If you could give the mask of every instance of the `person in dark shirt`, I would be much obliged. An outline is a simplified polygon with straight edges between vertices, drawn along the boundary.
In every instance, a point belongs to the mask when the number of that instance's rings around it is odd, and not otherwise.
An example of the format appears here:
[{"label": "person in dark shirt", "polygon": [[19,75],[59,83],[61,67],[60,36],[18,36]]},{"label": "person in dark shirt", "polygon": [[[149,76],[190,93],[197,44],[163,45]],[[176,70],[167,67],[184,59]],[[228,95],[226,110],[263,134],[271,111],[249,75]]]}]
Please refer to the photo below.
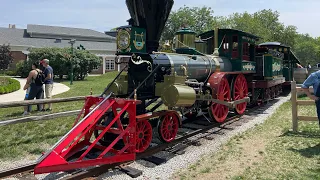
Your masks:
[{"label": "person in dark shirt", "polygon": [[[46,77],[44,82],[45,86],[45,95],[47,99],[50,99],[52,97],[53,83],[53,69],[49,64],[49,60],[47,59],[43,59],[41,62],[44,68],[45,68],[44,71],[45,77]],[[51,111],[52,109],[52,103],[49,103],[48,106],[47,111]],[[44,103],[43,109],[45,109],[45,105]]]},{"label": "person in dark shirt", "polygon": [[[36,62],[32,64],[32,69],[29,73],[25,86],[24,85],[23,90],[27,90],[27,94],[29,95],[26,95],[25,100],[33,100],[34,98],[39,99],[43,99],[43,86],[41,85],[36,84],[36,79],[38,74],[41,70],[39,68],[39,62]],[[24,112],[23,115],[28,115],[31,111],[33,106],[29,105],[24,108]],[[37,106],[39,112],[42,108],[42,105],[40,104],[38,105]]]}]

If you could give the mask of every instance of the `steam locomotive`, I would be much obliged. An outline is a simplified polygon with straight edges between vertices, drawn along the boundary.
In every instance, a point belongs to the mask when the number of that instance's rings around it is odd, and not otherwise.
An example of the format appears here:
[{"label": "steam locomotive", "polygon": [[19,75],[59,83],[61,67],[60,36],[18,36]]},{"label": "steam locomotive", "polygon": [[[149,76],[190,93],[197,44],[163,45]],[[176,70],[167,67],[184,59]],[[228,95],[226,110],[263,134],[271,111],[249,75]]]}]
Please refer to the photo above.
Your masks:
[{"label": "steam locomotive", "polygon": [[[220,123],[225,121],[230,111],[240,114],[244,113],[249,104],[260,104],[276,97],[282,92],[282,87],[292,80],[292,72],[296,59],[289,47],[276,43],[264,43],[257,46],[258,37],[248,33],[233,29],[216,29],[198,35],[190,29],[185,27],[176,32],[174,40],[175,46],[175,53],[159,52],[159,40],[173,5],[173,0],[125,0],[131,16],[128,26],[118,27],[117,32],[117,63],[124,63],[120,57],[129,57],[127,64],[107,87],[100,97],[87,97],[86,102],[72,129],[49,151],[40,158],[34,174],[58,171],[65,171],[71,169],[134,160],[136,154],[144,151],[149,147],[154,133],[165,143],[173,141],[177,134],[179,128],[185,119],[195,120],[198,114],[208,114],[211,119]],[[158,110],[162,104],[167,105],[167,110]]]}]

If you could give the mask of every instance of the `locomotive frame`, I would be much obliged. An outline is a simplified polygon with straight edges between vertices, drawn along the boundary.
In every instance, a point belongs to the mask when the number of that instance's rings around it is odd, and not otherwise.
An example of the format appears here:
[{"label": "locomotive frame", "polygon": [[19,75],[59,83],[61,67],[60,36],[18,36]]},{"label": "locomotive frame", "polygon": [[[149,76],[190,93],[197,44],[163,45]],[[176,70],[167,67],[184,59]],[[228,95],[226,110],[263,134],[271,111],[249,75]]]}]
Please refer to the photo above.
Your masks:
[{"label": "locomotive frame", "polygon": [[[173,0],[126,0],[127,6],[131,16],[128,26],[119,27],[117,35],[117,55],[123,57],[129,57],[127,64],[99,97],[87,97],[84,107],[76,120],[72,129],[46,153],[39,159],[34,171],[35,174],[69,170],[70,169],[134,160],[137,154],[145,151],[150,145],[154,132],[164,144],[173,141],[177,135],[178,129],[187,120],[196,120],[197,115],[210,116],[210,121],[224,122],[230,110],[238,114],[243,114],[249,104],[254,105],[263,103],[280,95],[283,85],[287,79],[283,75],[283,59],[287,56],[283,53],[272,49],[265,45],[255,45],[260,38],[248,33],[232,29],[216,29],[198,35],[198,41],[192,29],[183,28],[176,33],[175,40],[175,53],[158,52],[160,37],[173,5]],[[167,106],[168,110],[157,110],[163,104]],[[153,103],[157,103],[151,109],[149,108]],[[117,63],[125,63],[118,59]],[[123,73],[126,68],[128,73]]]}]

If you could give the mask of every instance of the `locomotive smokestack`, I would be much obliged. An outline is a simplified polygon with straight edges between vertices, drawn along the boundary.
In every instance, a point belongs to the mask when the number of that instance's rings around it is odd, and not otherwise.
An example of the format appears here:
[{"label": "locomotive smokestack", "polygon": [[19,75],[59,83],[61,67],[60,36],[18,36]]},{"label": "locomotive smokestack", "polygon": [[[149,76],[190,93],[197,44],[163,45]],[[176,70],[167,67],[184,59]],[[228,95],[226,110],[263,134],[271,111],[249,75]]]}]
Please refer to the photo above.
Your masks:
[{"label": "locomotive smokestack", "polygon": [[131,23],[129,20],[130,25],[138,26],[146,29],[146,33],[147,35],[146,40],[147,52],[150,53],[157,50],[159,46],[159,41],[164,28],[166,22],[168,18],[174,2],[173,0],[125,0],[131,17]]}]

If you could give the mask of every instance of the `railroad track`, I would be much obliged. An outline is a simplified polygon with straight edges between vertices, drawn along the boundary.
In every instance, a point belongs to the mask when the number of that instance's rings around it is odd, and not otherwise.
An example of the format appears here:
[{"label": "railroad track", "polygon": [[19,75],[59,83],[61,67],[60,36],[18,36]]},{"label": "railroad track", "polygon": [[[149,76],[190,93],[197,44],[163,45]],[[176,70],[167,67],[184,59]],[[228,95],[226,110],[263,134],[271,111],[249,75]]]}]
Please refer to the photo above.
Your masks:
[{"label": "railroad track", "polygon": [[[169,143],[158,144],[158,145],[149,148],[145,151],[136,155],[136,160],[142,159],[148,161],[157,165],[162,164],[165,160],[152,156],[155,154],[164,151],[178,155],[183,153],[183,149],[191,145],[198,146],[197,140],[188,140],[188,139],[197,135],[205,134],[198,138],[206,138],[211,140],[209,135],[209,137],[205,135],[210,130],[216,128],[211,134],[218,133],[223,130],[230,131],[230,127],[226,126],[240,126],[248,121],[245,117],[242,121],[238,121],[240,118],[265,107],[265,105],[253,107],[248,109],[246,113],[242,115],[234,115],[228,118],[224,123],[220,124],[214,122],[210,123],[204,119],[190,122],[183,124],[182,128],[192,130],[192,132],[187,133],[183,133],[179,132],[179,137],[173,141]],[[119,169],[127,174],[132,177],[137,177],[141,175],[142,171],[129,167],[133,161],[129,162],[112,164],[103,165],[89,169],[85,170],[75,170],[66,172],[67,177],[61,178],[65,180],[78,179],[94,179],[102,174],[107,173],[109,169]],[[34,163],[3,171],[0,171],[0,178],[11,177],[15,177],[19,179],[37,179],[33,174],[33,170],[37,163]],[[177,147],[180,143],[183,144],[181,147]]]}]

